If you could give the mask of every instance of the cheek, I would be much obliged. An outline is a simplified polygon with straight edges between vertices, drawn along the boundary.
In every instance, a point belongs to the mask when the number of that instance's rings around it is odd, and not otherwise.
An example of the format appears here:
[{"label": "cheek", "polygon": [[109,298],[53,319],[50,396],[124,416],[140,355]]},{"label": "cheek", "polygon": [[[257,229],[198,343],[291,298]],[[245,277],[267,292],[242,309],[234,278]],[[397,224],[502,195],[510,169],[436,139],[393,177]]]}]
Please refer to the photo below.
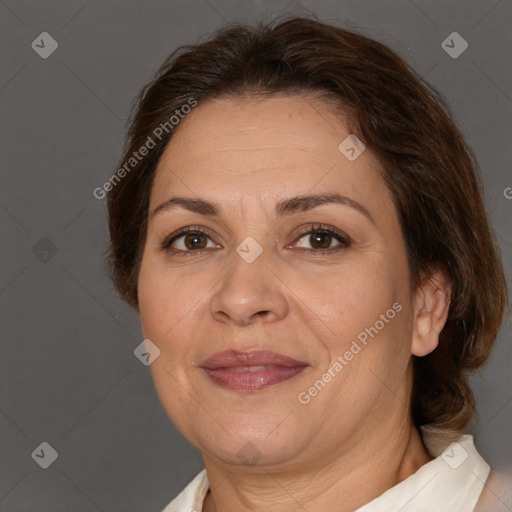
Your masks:
[{"label": "cheek", "polygon": [[172,311],[172,307],[169,303],[168,288],[159,277],[157,272],[148,265],[141,268],[138,285],[138,290],[139,310],[144,336],[154,341],[161,338],[160,334],[173,319],[168,316]]},{"label": "cheek", "polygon": [[314,280],[309,280],[297,275],[295,286],[303,290],[302,295],[308,299],[307,304],[324,323],[329,326],[333,334],[340,333],[353,336],[363,329],[372,325],[397,301],[401,300],[401,294],[395,285],[395,279],[387,262],[373,260],[371,264],[365,265],[360,261],[356,264],[347,264],[335,269],[322,276],[316,276]]},{"label": "cheek", "polygon": [[297,288],[302,288],[301,296],[308,298],[307,307],[302,306],[303,315],[309,315],[312,326],[317,325],[316,333],[325,350],[324,356],[317,367],[316,377],[320,378],[336,362],[342,364],[331,372],[338,375],[337,370],[345,377],[336,379],[332,390],[355,408],[381,393],[384,381],[391,389],[397,388],[404,376],[410,356],[410,341],[412,333],[411,310],[409,306],[408,285],[408,271],[405,261],[402,265],[385,257],[373,253],[366,263],[363,255],[358,255],[357,261],[351,262],[312,280],[297,276]]},{"label": "cheek", "polygon": [[144,335],[150,338],[152,336],[164,343],[166,339],[176,337],[180,330],[180,321],[196,308],[201,306],[200,298],[204,295],[200,279],[196,276],[184,275],[180,272],[175,270],[171,272],[167,267],[156,259],[143,259],[139,276],[138,287],[139,309]]},{"label": "cheek", "polygon": [[142,261],[139,277],[138,287],[139,309],[144,337],[149,339],[160,349],[160,354],[150,366],[153,381],[160,400],[172,421],[185,434],[190,431],[189,417],[193,416],[194,404],[190,394],[186,391],[193,369],[190,364],[192,348],[188,334],[197,326],[192,314],[199,305],[197,300],[202,294],[192,286],[184,286],[184,282],[176,278],[177,272],[171,273],[155,259]]}]

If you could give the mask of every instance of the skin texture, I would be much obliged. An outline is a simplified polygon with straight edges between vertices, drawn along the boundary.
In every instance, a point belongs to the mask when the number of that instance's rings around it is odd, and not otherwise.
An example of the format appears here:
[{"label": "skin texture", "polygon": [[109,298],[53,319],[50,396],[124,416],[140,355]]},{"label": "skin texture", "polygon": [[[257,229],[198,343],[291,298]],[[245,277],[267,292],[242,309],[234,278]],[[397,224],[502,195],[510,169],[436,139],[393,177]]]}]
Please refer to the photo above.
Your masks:
[{"label": "skin texture", "polygon": [[[161,403],[177,427],[202,453],[211,487],[203,511],[286,511],[300,509],[344,512],[361,506],[410,475],[431,459],[411,423],[409,405],[412,382],[412,355],[423,356],[435,349],[448,312],[450,287],[442,271],[435,272],[416,292],[411,293],[404,241],[390,194],[380,176],[378,160],[367,150],[351,162],[337,148],[349,133],[345,120],[319,99],[300,95],[259,98],[216,99],[199,105],[180,125],[159,162],[150,198],[150,218],[139,278],[139,304],[144,335],[162,351],[150,368]],[[307,363],[307,370],[289,380],[255,392],[232,391],[214,384],[199,366],[209,356],[228,349],[244,351],[261,347]],[[397,302],[402,308],[307,405],[299,403],[298,394],[308,390],[350,347],[360,333],[376,323]],[[278,218],[273,209],[279,200],[294,196],[335,192],[356,201],[370,213],[372,220],[350,205],[329,204]],[[220,216],[207,216],[176,206],[151,214],[156,207],[174,195],[198,197],[219,203]],[[334,228],[351,238],[348,246],[328,237],[320,240],[321,246],[339,249],[321,254],[310,251],[320,246],[308,231],[320,224]],[[161,246],[166,237],[189,225],[206,231],[199,251],[182,236],[164,251]],[[254,262],[248,264],[235,250],[250,235],[264,250]],[[256,463],[244,464],[237,452],[251,449]]]}]

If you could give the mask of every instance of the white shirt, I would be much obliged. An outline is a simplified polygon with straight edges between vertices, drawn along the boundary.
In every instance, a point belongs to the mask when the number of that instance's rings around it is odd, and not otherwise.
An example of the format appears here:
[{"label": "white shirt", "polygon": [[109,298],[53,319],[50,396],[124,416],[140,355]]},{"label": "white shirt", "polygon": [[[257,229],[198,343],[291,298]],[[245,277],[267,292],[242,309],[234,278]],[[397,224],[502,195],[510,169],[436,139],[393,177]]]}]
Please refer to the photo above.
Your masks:
[{"label": "white shirt", "polygon": [[[490,472],[490,467],[476,450],[472,436],[456,434],[425,427],[421,427],[421,434],[427,450],[434,459],[421,467],[413,474],[375,499],[353,512],[473,512]],[[206,470],[202,470],[162,512],[201,512],[204,498],[209,488]]]}]

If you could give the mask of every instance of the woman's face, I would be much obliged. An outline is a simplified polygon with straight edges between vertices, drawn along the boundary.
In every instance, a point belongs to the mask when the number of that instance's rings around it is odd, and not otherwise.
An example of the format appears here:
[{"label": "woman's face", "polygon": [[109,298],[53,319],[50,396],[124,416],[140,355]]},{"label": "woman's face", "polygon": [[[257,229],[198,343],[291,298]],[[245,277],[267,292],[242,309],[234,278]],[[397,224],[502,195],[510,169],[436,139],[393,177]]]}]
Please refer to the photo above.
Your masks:
[{"label": "woman's face", "polygon": [[148,228],[139,279],[139,303],[144,335],[160,348],[160,355],[150,367],[161,402],[178,429],[207,457],[235,464],[277,464],[284,468],[339,456],[374,436],[383,438],[400,417],[406,423],[412,372],[410,363],[413,314],[405,246],[389,191],[379,176],[379,163],[369,150],[360,151],[349,139],[339,147],[350,134],[343,119],[319,99],[277,96],[264,99],[211,100],[195,108],[178,128],[159,162],[151,195]]}]

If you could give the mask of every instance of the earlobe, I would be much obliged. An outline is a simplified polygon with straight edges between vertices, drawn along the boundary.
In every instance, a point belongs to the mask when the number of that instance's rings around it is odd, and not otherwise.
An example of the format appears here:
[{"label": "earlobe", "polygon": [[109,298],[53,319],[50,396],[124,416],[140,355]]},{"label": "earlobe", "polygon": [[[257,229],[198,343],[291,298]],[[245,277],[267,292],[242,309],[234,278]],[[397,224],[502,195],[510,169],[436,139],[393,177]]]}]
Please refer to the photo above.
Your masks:
[{"label": "earlobe", "polygon": [[412,354],[420,357],[427,355],[437,348],[439,341],[439,335],[443,328],[447,320],[451,296],[451,283],[445,271],[437,270],[429,277],[428,277],[418,289],[415,296],[414,319],[413,338],[412,336],[411,351]]}]

